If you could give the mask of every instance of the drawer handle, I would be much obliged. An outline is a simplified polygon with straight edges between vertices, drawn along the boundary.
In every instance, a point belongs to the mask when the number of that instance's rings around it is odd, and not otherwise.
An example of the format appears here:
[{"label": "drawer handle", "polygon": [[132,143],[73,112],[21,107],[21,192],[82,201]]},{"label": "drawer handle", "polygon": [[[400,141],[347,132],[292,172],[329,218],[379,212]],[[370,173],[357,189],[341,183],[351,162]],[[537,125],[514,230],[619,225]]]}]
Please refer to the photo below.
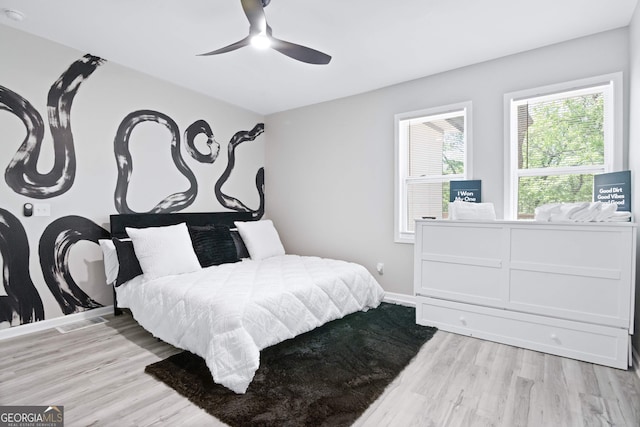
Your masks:
[{"label": "drawer handle", "polygon": [[556,333],[551,333],[550,338],[554,341],[559,342],[559,339]]},{"label": "drawer handle", "polygon": [[467,324],[466,320],[464,316],[460,316],[459,319],[462,324],[465,325]]}]

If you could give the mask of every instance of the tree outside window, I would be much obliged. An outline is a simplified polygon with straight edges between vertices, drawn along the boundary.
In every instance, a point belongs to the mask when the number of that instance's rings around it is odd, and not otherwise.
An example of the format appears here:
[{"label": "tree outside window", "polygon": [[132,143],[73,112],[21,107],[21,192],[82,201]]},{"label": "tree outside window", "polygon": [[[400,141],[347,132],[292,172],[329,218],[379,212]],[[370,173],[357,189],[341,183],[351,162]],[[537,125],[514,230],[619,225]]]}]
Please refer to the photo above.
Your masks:
[{"label": "tree outside window", "polygon": [[593,175],[610,171],[608,157],[613,151],[613,128],[612,124],[613,106],[613,80],[598,84],[567,90],[559,90],[548,94],[517,98],[517,94],[512,94],[510,100],[510,133],[511,155],[510,164],[511,208],[515,219],[533,219],[536,207],[549,203],[593,201]]}]

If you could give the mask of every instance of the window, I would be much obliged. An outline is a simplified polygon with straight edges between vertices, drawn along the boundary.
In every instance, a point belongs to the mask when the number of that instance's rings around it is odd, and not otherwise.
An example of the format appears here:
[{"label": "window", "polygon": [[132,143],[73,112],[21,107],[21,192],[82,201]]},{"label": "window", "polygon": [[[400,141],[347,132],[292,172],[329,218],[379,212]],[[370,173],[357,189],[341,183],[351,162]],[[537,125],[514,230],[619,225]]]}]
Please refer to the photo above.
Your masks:
[{"label": "window", "polygon": [[535,208],[547,203],[593,201],[593,175],[622,169],[621,158],[622,98],[621,93],[622,73],[609,75],[505,95],[506,150],[507,172],[505,179],[505,219],[533,219]]},{"label": "window", "polygon": [[471,175],[469,158],[471,103],[467,102],[437,108],[395,115],[396,155],[395,242],[413,242],[415,225],[414,220],[426,216],[446,219],[449,200],[449,181],[465,179]]}]

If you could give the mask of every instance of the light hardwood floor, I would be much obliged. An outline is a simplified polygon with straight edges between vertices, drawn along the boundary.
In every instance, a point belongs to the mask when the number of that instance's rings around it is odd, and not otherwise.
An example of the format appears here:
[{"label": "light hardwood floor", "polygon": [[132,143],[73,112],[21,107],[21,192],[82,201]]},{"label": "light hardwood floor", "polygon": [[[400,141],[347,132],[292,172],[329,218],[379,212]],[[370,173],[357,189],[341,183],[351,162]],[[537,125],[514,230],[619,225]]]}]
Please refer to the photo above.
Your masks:
[{"label": "light hardwood floor", "polygon": [[[439,331],[422,349],[414,360],[354,425],[359,426],[594,426],[640,426],[640,380],[633,371],[624,371],[539,353]],[[63,334],[54,329],[16,338],[0,341],[0,405],[64,405],[66,426],[219,426],[223,424],[144,372],[143,367],[179,351],[171,346],[155,339],[138,325],[129,314],[107,318],[110,322]]]}]

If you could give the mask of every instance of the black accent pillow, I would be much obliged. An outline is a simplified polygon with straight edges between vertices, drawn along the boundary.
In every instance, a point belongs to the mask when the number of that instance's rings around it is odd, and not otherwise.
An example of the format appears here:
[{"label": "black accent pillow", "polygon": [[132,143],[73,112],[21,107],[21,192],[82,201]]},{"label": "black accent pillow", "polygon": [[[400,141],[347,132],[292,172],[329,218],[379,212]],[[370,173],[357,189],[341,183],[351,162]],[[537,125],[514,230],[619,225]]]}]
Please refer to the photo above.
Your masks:
[{"label": "black accent pillow", "polygon": [[216,225],[194,226],[190,225],[188,227],[194,249],[197,257],[202,268],[220,264],[237,262],[239,260],[234,241],[231,235],[229,227],[222,225]]},{"label": "black accent pillow", "polygon": [[119,266],[118,274],[114,285],[117,287],[130,280],[142,274],[143,273],[135,253],[132,241],[128,240],[121,240],[117,238],[112,238],[117,254]]},{"label": "black accent pillow", "polygon": [[248,250],[238,231],[239,230],[231,230],[231,235],[233,239],[236,249],[237,255],[239,259],[246,258],[250,258],[250,256],[248,252]]}]

